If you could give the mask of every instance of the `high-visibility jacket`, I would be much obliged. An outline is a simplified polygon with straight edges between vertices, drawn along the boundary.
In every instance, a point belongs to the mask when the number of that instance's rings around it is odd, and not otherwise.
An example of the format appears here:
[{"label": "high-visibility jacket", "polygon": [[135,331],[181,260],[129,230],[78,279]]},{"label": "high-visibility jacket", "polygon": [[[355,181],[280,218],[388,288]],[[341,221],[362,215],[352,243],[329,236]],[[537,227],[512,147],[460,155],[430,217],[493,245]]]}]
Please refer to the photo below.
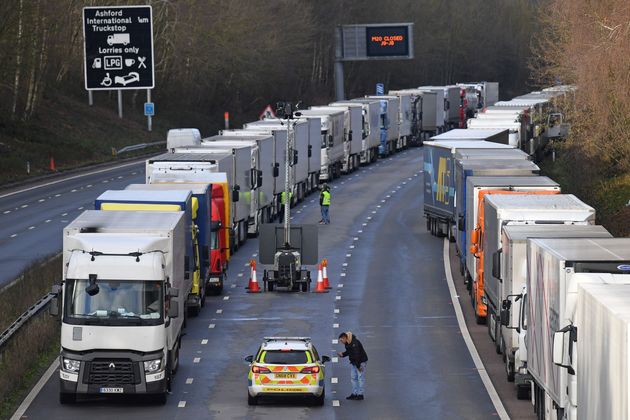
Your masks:
[{"label": "high-visibility jacket", "polygon": [[[282,191],[281,196],[281,203],[282,205],[286,204],[286,191]],[[289,195],[289,199],[291,199],[293,194],[290,191]]]},{"label": "high-visibility jacket", "polygon": [[326,206],[330,206],[331,195],[329,191],[322,191],[321,195],[322,195],[321,205]]}]

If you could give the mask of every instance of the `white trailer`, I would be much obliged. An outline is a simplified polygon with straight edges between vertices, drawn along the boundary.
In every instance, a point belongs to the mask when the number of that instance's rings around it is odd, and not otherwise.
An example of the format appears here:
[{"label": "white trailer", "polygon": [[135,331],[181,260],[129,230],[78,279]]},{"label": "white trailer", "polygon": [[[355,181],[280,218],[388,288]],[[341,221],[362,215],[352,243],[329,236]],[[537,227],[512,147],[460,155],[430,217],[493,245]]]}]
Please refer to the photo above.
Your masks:
[{"label": "white trailer", "polygon": [[461,119],[460,110],[462,102],[462,91],[461,87],[454,85],[447,86],[423,86],[418,89],[433,91],[443,91],[444,99],[444,125],[446,130],[458,127]]},{"label": "white trailer", "polygon": [[344,112],[344,158],[342,166],[342,173],[349,173],[357,169],[360,164],[360,156],[362,149],[362,142],[363,120],[362,111],[359,107],[355,107],[339,105],[330,105],[326,106],[320,106],[310,107],[311,110],[340,110]]},{"label": "white trailer", "polygon": [[[569,364],[572,374],[569,374],[569,369],[554,365],[554,336],[559,336],[557,347],[563,347],[562,343],[568,344],[570,340],[580,342],[581,336],[575,334],[576,318],[577,289],[580,283],[630,283],[630,238],[575,238],[571,239],[528,239],[527,310],[527,332],[525,338],[525,344],[527,355],[527,369],[532,378],[532,402],[541,419],[576,419],[576,411],[580,403],[576,394],[578,383],[582,381],[581,372]],[[587,371],[584,377],[589,378],[600,373]]]},{"label": "white trailer", "polygon": [[275,218],[277,206],[276,199],[274,192],[275,187],[274,176],[276,170],[279,174],[274,157],[274,138],[270,135],[256,135],[243,131],[237,135],[230,133],[210,137],[203,140],[200,147],[204,148],[235,149],[249,148],[251,155],[251,159],[249,171],[249,183],[250,191],[248,196],[250,204],[250,211],[248,225],[248,234],[253,237],[258,236],[261,223],[268,223]]},{"label": "white trailer", "polygon": [[186,299],[192,287],[192,278],[185,276],[185,247],[186,230],[183,212],[129,212],[87,210],[80,215],[63,230],[63,284],[54,288],[55,298],[51,304],[51,313],[61,316],[60,392],[59,397],[62,404],[75,403],[77,394],[153,394],[161,403],[165,403],[173,375],[178,366]]},{"label": "white trailer", "polygon": [[[298,156],[298,164],[290,168],[291,187],[293,204],[301,200],[311,192],[317,188],[321,166],[321,153],[317,153],[321,148],[321,122],[316,117],[292,122],[295,148]],[[286,162],[286,148],[288,132],[287,122],[279,119],[267,119],[244,124],[243,129],[260,134],[273,132],[280,140],[276,144],[276,152],[279,153],[281,177],[282,181],[276,189],[279,195],[284,189],[284,174]]]},{"label": "white trailer", "polygon": [[195,148],[182,148],[176,149],[175,153],[167,153],[146,159],[146,183],[162,183],[182,181],[193,182],[197,179],[201,182],[212,182],[213,174],[220,173],[225,173],[229,190],[231,195],[229,213],[231,221],[230,243],[234,251],[247,239],[248,223],[250,212],[250,203],[246,194],[250,189],[251,152],[245,148],[237,150],[234,154],[228,150],[216,150],[200,147]]},{"label": "white trailer", "polygon": [[577,344],[573,344],[573,358],[561,363],[573,365],[578,376],[577,387],[577,408],[576,417],[566,416],[570,419],[610,419],[618,420],[630,418],[629,396],[630,392],[630,305],[630,285],[598,284],[580,284],[578,288],[577,309],[577,329],[579,333]]},{"label": "white trailer", "polygon": [[361,161],[362,164],[368,164],[377,160],[380,142],[382,118],[381,117],[381,106],[380,101],[361,98],[345,101],[336,102],[332,105],[341,104],[359,105],[362,107],[363,121],[363,137]]},{"label": "white trailer", "polygon": [[331,110],[327,111],[321,110],[305,110],[301,112],[301,119],[318,118],[321,123],[321,157],[320,182],[330,181],[341,176],[341,172],[344,158],[344,112],[339,110]]},{"label": "white trailer", "polygon": [[398,147],[400,135],[399,117],[400,107],[400,98],[396,96],[366,96],[365,99],[375,100],[379,100],[381,107],[381,142],[379,152],[382,155],[388,155],[395,152]]},{"label": "white trailer", "polygon": [[515,379],[515,372],[519,372],[519,383],[516,395],[522,399],[529,395],[530,385],[526,380],[527,376],[527,368],[523,361],[515,357],[520,344],[523,344],[525,330],[519,329],[519,323],[522,299],[515,300],[521,293],[527,281],[527,239],[558,238],[609,238],[613,236],[601,225],[536,224],[526,225],[508,225],[503,228],[501,234],[501,247],[493,257],[493,277],[500,279],[502,283],[501,326],[499,341],[501,353],[505,355],[506,371],[507,380],[512,383]]},{"label": "white trailer", "polygon": [[396,92],[390,91],[387,96],[390,97],[399,97],[399,103],[398,122],[399,126],[399,138],[397,146],[397,149],[401,149],[409,146],[413,140],[413,132],[414,116],[415,96],[412,92],[398,91]]},{"label": "white trailer", "polygon": [[527,131],[524,121],[515,121],[507,116],[506,118],[496,119],[471,118],[467,122],[467,128],[472,130],[481,129],[485,130],[490,129],[500,129],[509,130],[509,144],[514,147],[519,148],[527,152],[531,155],[532,154],[530,148],[527,148]]},{"label": "white trailer", "polygon": [[[424,102],[434,100],[435,102],[434,108],[435,108],[434,112],[430,112],[435,116],[435,133],[438,134],[445,131],[445,120],[447,119],[446,112],[446,96],[443,87],[433,87],[427,86],[427,87],[418,87],[423,93],[423,117],[425,112]],[[424,117],[423,119],[423,127],[424,125]]]},{"label": "white trailer", "polygon": [[414,145],[422,145],[423,135],[423,122],[424,118],[423,107],[423,96],[424,92],[418,89],[402,89],[400,90],[391,90],[387,93],[390,95],[408,95],[410,99],[410,133],[409,144]]}]

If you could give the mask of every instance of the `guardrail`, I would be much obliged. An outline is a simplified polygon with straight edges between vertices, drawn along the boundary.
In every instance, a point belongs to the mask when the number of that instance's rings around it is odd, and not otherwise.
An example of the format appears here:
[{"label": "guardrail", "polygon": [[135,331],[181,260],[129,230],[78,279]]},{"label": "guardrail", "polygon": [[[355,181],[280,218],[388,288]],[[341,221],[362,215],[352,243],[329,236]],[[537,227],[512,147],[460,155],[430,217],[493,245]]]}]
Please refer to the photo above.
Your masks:
[{"label": "guardrail", "polygon": [[166,144],[166,141],[155,141],[157,142],[143,143],[126,146],[118,150],[116,150],[116,155],[123,153],[132,151],[139,150],[149,147],[162,144]]},{"label": "guardrail", "polygon": [[42,310],[46,308],[55,295],[50,292],[39,300],[22,314],[4,331],[0,335],[0,349],[2,349],[21,328],[26,324],[35,316],[39,314]]}]

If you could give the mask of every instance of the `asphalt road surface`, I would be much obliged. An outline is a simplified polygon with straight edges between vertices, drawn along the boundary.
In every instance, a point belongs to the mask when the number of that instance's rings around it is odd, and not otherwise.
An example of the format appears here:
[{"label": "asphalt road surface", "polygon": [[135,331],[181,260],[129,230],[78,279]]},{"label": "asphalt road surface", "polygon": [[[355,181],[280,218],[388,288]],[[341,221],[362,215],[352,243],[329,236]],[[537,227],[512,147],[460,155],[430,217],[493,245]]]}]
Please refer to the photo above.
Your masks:
[{"label": "asphalt road surface", "polygon": [[[189,320],[174,386],[166,406],[158,406],[136,399],[93,398],[69,407],[58,404],[58,372],[54,373],[31,403],[23,418],[34,419],[200,419],[284,418],[289,419],[490,419],[499,418],[460,333],[444,274],[443,241],[427,234],[422,216],[422,166],[421,149],[413,148],[342,178],[332,184],[331,226],[319,226],[319,258],[329,258],[330,293],[279,293],[247,294],[245,290],[249,274],[247,261],[258,254],[258,240],[249,240],[232,259],[224,296],[208,298],[200,316]],[[350,368],[346,359],[333,360],[326,368],[326,401],[323,407],[311,407],[303,401],[273,401],[253,407],[247,406],[247,364],[242,358],[255,352],[264,336],[283,335],[311,336],[320,353],[334,356],[343,347],[335,342],[339,332],[352,330],[363,343],[368,355],[365,401],[348,401],[344,398],[350,394]],[[318,196],[312,195],[291,211],[296,223],[317,223],[319,218]],[[140,181],[127,170],[128,176],[115,186]],[[87,208],[89,199],[85,195],[83,202],[72,206],[75,210],[81,205]],[[32,244],[41,240],[34,231]]]},{"label": "asphalt road surface", "polygon": [[16,192],[0,192],[0,287],[12,281],[30,264],[39,259],[61,251],[62,245],[62,229],[84,210],[93,208],[94,199],[104,191],[111,189],[122,189],[129,183],[144,183],[144,162],[134,162],[111,168],[106,168],[49,181],[20,189]]}]

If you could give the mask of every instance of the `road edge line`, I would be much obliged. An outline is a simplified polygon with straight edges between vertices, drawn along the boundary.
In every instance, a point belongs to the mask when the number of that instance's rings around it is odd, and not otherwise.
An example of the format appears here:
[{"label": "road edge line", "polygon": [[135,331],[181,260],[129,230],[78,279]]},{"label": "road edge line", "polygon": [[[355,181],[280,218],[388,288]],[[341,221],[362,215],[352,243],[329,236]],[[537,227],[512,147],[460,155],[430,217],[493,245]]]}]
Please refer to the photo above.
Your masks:
[{"label": "road edge line", "polygon": [[45,183],[36,185],[0,195],[0,199],[12,196],[18,194],[30,191],[44,187],[57,184],[63,182],[80,178],[101,173],[110,171],[135,165],[143,163],[140,160],[139,161],[131,162],[106,168],[88,172],[68,177],[63,177],[63,176],[59,179]]},{"label": "road edge line", "polygon": [[450,264],[449,242],[448,238],[444,238],[443,256],[444,268],[451,299],[457,319],[459,328],[468,350],[486,390],[500,419],[505,420],[509,420],[510,418],[485,368],[477,350],[473,342],[465,322],[462,309],[460,305],[459,299],[456,298],[457,294],[455,287]]},{"label": "road edge line", "polygon": [[28,409],[34,400],[39,394],[44,386],[56,371],[58,367],[59,359],[55,357],[55,359],[48,368],[46,372],[42,376],[22,402],[16,410],[10,420],[20,420]]}]

